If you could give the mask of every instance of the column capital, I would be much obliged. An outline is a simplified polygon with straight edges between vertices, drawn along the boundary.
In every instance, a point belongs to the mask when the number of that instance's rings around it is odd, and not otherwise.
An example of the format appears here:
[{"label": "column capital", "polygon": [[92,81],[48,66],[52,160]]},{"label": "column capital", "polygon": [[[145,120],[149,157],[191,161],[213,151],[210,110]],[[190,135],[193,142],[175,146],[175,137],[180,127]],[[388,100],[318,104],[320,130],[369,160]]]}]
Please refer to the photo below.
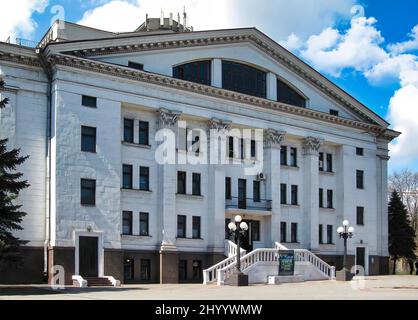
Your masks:
[{"label": "column capital", "polygon": [[303,140],[303,151],[304,155],[318,155],[319,151],[320,148],[323,143],[324,140],[319,138],[310,136],[311,137],[308,137]]},{"label": "column capital", "polygon": [[286,133],[286,132],[273,129],[266,129],[268,130],[264,130],[264,145],[266,148],[279,147],[280,147],[285,137]]},{"label": "column capital", "polygon": [[157,112],[158,116],[157,125],[159,129],[167,128],[171,128],[175,126],[176,125],[179,118],[182,113],[181,112],[173,111],[164,108],[160,108]]},{"label": "column capital", "polygon": [[208,128],[209,132],[211,130],[223,131],[222,130],[228,131],[231,129],[232,123],[231,121],[226,121],[215,118],[212,118],[212,119],[208,121]]}]

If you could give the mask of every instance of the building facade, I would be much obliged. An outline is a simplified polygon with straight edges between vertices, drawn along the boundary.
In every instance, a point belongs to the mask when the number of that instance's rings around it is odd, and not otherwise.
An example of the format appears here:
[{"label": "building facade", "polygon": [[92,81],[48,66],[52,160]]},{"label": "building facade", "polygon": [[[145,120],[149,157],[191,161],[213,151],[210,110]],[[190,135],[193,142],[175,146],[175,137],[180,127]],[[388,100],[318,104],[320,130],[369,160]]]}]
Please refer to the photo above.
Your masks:
[{"label": "building facade", "polygon": [[[336,230],[346,218],[357,228],[348,250],[350,263],[364,266],[367,274],[385,274],[388,270],[387,169],[388,143],[400,134],[389,129],[387,122],[259,31],[253,28],[194,32],[170,20],[150,19],[133,33],[116,34],[59,21],[55,23],[35,49],[0,42],[0,76],[7,83],[0,96],[10,98],[9,106],[0,112],[1,137],[8,137],[10,146],[19,148],[31,158],[20,168],[31,185],[18,199],[27,213],[19,237],[30,242],[22,249],[25,259],[23,265],[5,270],[0,275],[0,282],[41,282],[45,272],[52,278],[55,266],[63,266],[67,284],[75,274],[87,277],[112,276],[125,282],[153,283],[202,282],[202,271],[225,258],[226,225],[237,214],[241,214],[251,227],[244,240],[244,249],[272,248],[277,241],[291,248],[307,248],[332,265],[341,266],[343,247]],[[197,156],[209,162],[211,149],[203,145],[218,133],[228,133],[221,143],[221,152],[230,163],[195,164],[183,160]],[[162,162],[157,159],[163,144],[168,145],[165,155],[174,151],[175,162]],[[261,140],[255,137],[256,130],[263,130]],[[162,138],[163,129],[174,133]]]}]

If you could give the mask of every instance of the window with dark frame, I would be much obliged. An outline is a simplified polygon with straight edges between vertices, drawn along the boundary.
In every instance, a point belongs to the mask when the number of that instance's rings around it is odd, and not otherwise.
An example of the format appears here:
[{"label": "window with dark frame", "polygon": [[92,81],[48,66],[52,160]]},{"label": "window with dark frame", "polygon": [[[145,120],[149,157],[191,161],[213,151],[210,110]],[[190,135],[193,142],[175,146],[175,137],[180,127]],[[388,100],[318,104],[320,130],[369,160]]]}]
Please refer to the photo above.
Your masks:
[{"label": "window with dark frame", "polygon": [[202,265],[202,261],[200,260],[193,260],[193,281],[202,281],[203,274]]},{"label": "window with dark frame", "polygon": [[150,281],[151,279],[151,260],[149,259],[141,259],[140,273],[140,277],[141,281]]},{"label": "window with dark frame", "polygon": [[233,159],[234,157],[234,137],[229,137],[228,140],[228,154],[229,158]]},{"label": "window with dark frame", "polygon": [[177,66],[173,68],[173,76],[174,78],[202,84],[211,86],[211,64],[212,64],[211,60],[206,60],[204,61],[198,61],[185,64]]},{"label": "window with dark frame", "polygon": [[324,170],[324,154],[325,153],[321,152],[319,154],[319,171],[323,172]]},{"label": "window with dark frame", "polygon": [[251,224],[251,237],[252,241],[256,241],[256,242],[260,241],[260,221],[252,221]]},{"label": "window with dark frame", "polygon": [[187,260],[179,260],[178,271],[178,278],[179,282],[186,282],[187,280]]},{"label": "window with dark frame", "polygon": [[94,206],[96,201],[96,180],[86,179],[81,179],[80,186],[81,184],[81,205],[85,205]]},{"label": "window with dark frame", "polygon": [[296,106],[305,108],[306,106],[306,99],[294,89],[289,85],[285,82],[278,78],[277,79],[277,101],[280,102]]},{"label": "window with dark frame", "polygon": [[297,204],[298,206],[298,186],[296,185],[292,185],[291,188],[291,204],[296,206]]},{"label": "window with dark frame", "polygon": [[356,155],[359,156],[364,156],[364,149],[362,148],[356,148]]},{"label": "window with dark frame", "polygon": [[131,61],[128,61],[128,67],[131,68],[138,70],[144,71],[142,70],[144,70],[144,66],[143,64]]},{"label": "window with dark frame", "polygon": [[87,152],[96,153],[96,128],[94,127],[81,126],[81,151],[83,152]]},{"label": "window with dark frame", "polygon": [[281,184],[280,188],[281,198],[280,200],[282,205],[286,205],[287,203],[287,185],[285,184]]},{"label": "window with dark frame", "polygon": [[356,219],[357,221],[357,225],[362,226],[364,226],[364,207],[357,207],[356,218],[358,219]]},{"label": "window with dark frame", "polygon": [[357,189],[364,189],[364,171],[358,170],[356,172],[356,183]]},{"label": "window with dark frame", "polygon": [[331,225],[327,225],[327,244],[333,244],[333,226]]},{"label": "window with dark frame", "polygon": [[144,212],[140,212],[140,236],[144,236],[147,237],[149,236],[149,213]]},{"label": "window with dark frame", "polygon": [[319,208],[324,208],[324,204],[323,193],[324,189],[320,188],[319,191]]},{"label": "window with dark frame", "polygon": [[280,225],[280,233],[281,243],[286,243],[287,241],[287,223],[285,222],[281,222]]},{"label": "window with dark frame", "polygon": [[232,189],[231,185],[232,181],[230,177],[226,177],[225,180],[225,197],[227,200],[231,200],[232,198]]},{"label": "window with dark frame", "polygon": [[256,202],[261,202],[261,194],[260,185],[260,181],[253,181],[253,201]]},{"label": "window with dark frame", "polygon": [[298,243],[298,224],[296,223],[292,223],[291,226],[291,242],[294,243]]},{"label": "window with dark frame", "polygon": [[149,122],[139,121],[139,142],[138,142],[140,145],[147,146],[149,145]]},{"label": "window with dark frame", "polygon": [[178,215],[177,220],[177,237],[180,238],[186,238],[186,222],[187,217],[184,215]]},{"label": "window with dark frame", "polygon": [[134,143],[134,120],[130,119],[124,119],[124,142],[133,143]]},{"label": "window with dark frame", "polygon": [[201,239],[201,217],[198,217],[194,216],[192,222],[192,235],[193,239]]},{"label": "window with dark frame", "polygon": [[245,157],[245,143],[244,139],[240,139],[240,158],[243,160]]},{"label": "window with dark frame", "polygon": [[83,95],[82,98],[82,106],[93,108],[97,108],[97,98],[95,97]]},{"label": "window with dark frame", "polygon": [[327,207],[328,209],[332,209],[334,208],[333,201],[333,190],[327,190]]},{"label": "window with dark frame", "polygon": [[327,154],[326,156],[327,168],[327,172],[332,173],[333,171],[333,155],[331,154]]},{"label": "window with dark frame", "polygon": [[180,171],[178,171],[177,184],[177,193],[185,195],[186,193],[186,172]]},{"label": "window with dark frame", "polygon": [[255,140],[251,140],[251,158],[254,159],[256,158],[256,142]]},{"label": "window with dark frame", "polygon": [[267,97],[267,73],[253,67],[243,64],[235,62],[223,60],[222,63],[222,83],[223,89],[229,90],[249,95],[265,98]]},{"label": "window with dark frame", "polygon": [[133,189],[133,166],[131,165],[123,165],[123,181],[122,188],[125,189]]},{"label": "window with dark frame", "polygon": [[321,224],[319,224],[319,228],[318,232],[319,230],[318,236],[319,234],[319,244],[323,244],[323,225]]},{"label": "window with dark frame", "polygon": [[227,240],[231,240],[231,232],[229,228],[229,224],[231,221],[232,220],[228,218],[226,219],[225,220],[225,239]]},{"label": "window with dark frame", "polygon": [[290,151],[290,166],[295,167],[297,167],[297,148],[291,148]]},{"label": "window with dark frame", "polygon": [[131,211],[123,211],[122,231],[123,236],[124,235],[129,235],[127,236],[133,235],[133,212]]},{"label": "window with dark frame", "polygon": [[280,161],[282,166],[287,166],[287,147],[285,146],[281,146],[280,153]]},{"label": "window with dark frame", "polygon": [[148,191],[150,190],[149,181],[149,167],[142,167],[141,165],[140,170],[140,190],[143,191]]},{"label": "window with dark frame", "polygon": [[196,155],[199,155],[200,153],[200,136],[196,135],[197,136],[194,136],[193,144],[192,148],[193,146],[193,153],[194,151]]},{"label": "window with dark frame", "polygon": [[192,195],[197,196],[201,196],[201,174],[199,173],[193,173],[192,182]]}]

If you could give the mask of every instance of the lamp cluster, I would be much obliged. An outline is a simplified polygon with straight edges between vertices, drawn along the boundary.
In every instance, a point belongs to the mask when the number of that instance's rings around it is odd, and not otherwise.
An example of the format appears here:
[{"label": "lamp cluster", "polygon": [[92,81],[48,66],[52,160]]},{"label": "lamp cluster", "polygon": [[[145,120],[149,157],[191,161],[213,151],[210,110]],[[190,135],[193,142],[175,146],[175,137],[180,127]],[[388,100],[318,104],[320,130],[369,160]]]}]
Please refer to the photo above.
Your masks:
[{"label": "lamp cluster", "polygon": [[236,232],[237,230],[242,233],[248,231],[249,228],[247,223],[246,222],[242,222],[242,217],[239,215],[238,214],[235,218],[235,223],[233,222],[229,223],[228,227],[231,232]]},{"label": "lamp cluster", "polygon": [[348,220],[344,220],[343,222],[343,226],[339,227],[337,230],[338,233],[341,239],[345,239],[352,238],[355,230],[354,231],[354,227],[350,226],[349,227],[349,222]]}]

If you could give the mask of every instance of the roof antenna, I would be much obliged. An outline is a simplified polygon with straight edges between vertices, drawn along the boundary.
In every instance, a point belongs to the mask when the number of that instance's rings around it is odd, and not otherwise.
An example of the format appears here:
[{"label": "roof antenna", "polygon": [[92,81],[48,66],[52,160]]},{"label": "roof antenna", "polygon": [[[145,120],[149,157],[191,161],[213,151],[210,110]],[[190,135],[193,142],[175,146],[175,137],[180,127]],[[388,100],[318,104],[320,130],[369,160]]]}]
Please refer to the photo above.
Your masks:
[{"label": "roof antenna", "polygon": [[170,13],[169,19],[169,23],[170,27],[173,27],[173,13]]},{"label": "roof antenna", "polygon": [[146,31],[149,31],[148,16],[148,14],[146,14],[146,18],[145,23]]},{"label": "roof antenna", "polygon": [[177,18],[177,30],[180,30],[180,14],[178,11]]},{"label": "roof antenna", "polygon": [[184,5],[183,21],[183,25],[184,29],[187,29],[187,15],[186,10]]}]

